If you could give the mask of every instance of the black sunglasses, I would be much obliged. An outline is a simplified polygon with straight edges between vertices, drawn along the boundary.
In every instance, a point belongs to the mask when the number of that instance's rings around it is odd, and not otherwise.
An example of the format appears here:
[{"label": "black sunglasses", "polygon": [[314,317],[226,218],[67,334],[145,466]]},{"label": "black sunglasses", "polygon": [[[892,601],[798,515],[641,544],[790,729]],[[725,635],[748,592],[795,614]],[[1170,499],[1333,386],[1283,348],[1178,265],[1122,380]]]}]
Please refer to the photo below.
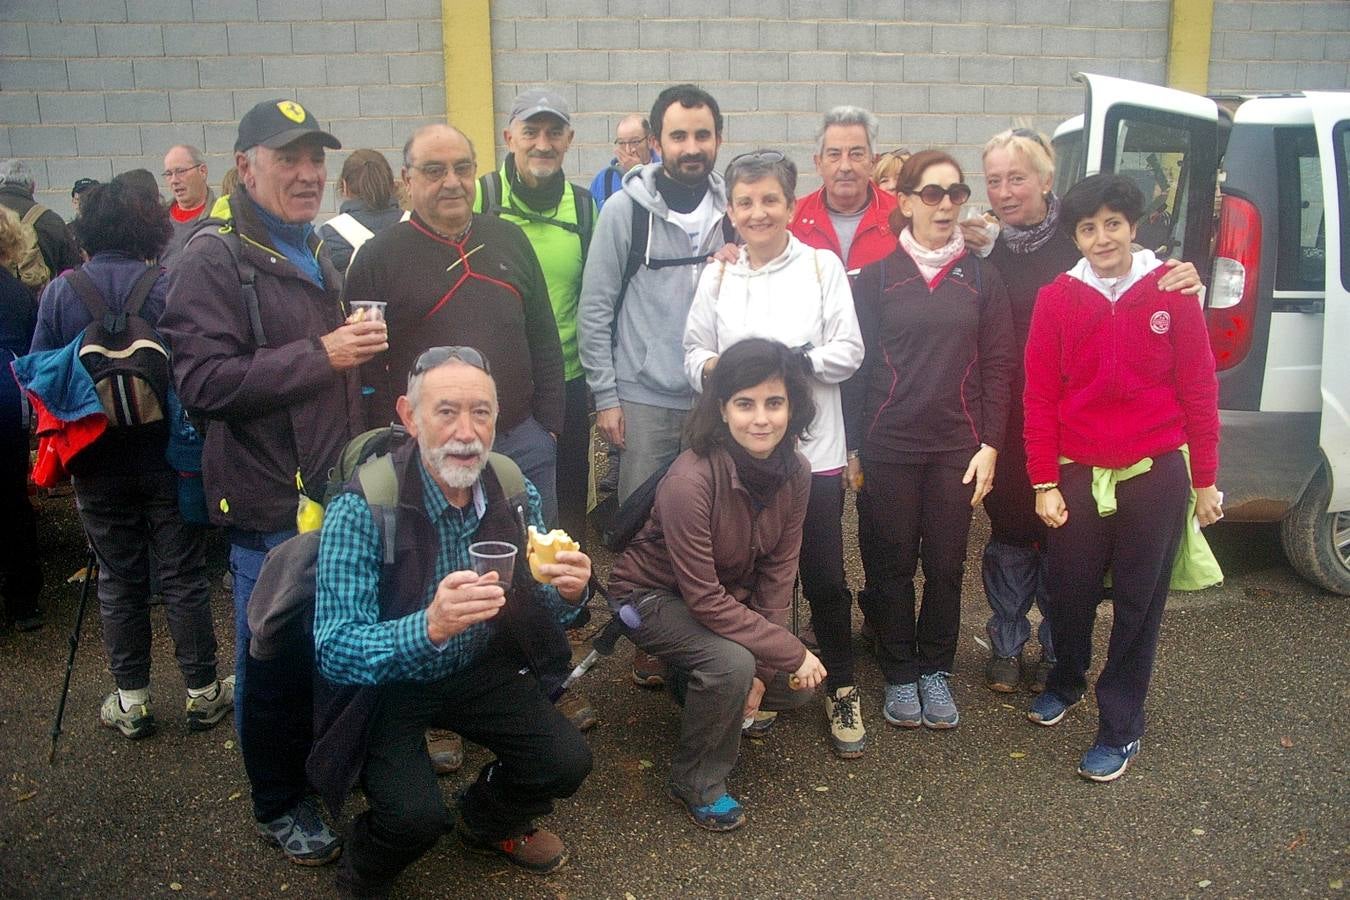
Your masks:
[{"label": "black sunglasses", "polygon": [[945,189],[933,184],[927,185],[917,191],[907,191],[906,193],[919,196],[924,203],[929,206],[936,206],[940,204],[944,196],[949,197],[954,205],[960,205],[971,197],[971,189],[966,183],[958,182]]},{"label": "black sunglasses", "polygon": [[1043,148],[1048,151],[1050,150],[1041,134],[1032,129],[1019,127],[1011,129],[1011,134],[1017,137],[1033,140]]},{"label": "black sunglasses", "polygon": [[485,373],[491,375],[491,371],[486,357],[477,349],[469,346],[436,346],[428,349],[418,356],[411,371],[410,376],[418,376],[451,360],[457,360],[479,369]]}]

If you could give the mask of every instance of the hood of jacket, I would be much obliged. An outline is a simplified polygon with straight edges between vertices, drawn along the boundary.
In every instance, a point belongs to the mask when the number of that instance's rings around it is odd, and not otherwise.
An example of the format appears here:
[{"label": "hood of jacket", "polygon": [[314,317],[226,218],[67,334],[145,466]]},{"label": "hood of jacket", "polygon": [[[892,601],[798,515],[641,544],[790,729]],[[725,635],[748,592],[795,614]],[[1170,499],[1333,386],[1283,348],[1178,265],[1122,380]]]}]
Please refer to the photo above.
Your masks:
[{"label": "hood of jacket", "polygon": [[[623,191],[631,197],[638,205],[664,219],[669,217],[670,209],[656,186],[656,177],[664,168],[661,162],[654,162],[633,168],[623,177]],[[714,170],[709,173],[709,190],[712,194],[715,208],[720,212],[725,211],[727,204],[727,198],[724,178]]]}]

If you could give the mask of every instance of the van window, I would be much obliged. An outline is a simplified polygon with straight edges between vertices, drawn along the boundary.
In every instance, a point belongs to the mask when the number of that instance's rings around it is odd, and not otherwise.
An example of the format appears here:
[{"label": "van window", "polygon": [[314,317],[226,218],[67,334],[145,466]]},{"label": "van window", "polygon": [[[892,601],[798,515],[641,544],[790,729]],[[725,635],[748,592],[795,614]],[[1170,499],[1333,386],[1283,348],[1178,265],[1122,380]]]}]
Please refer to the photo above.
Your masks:
[{"label": "van window", "polygon": [[1274,128],[1279,202],[1275,283],[1276,290],[1299,291],[1323,291],[1325,287],[1325,229],[1324,196],[1316,134],[1312,126]]},{"label": "van window", "polygon": [[1192,131],[1183,123],[1168,123],[1165,116],[1152,111],[1120,106],[1108,116],[1104,147],[1104,160],[1110,163],[1102,168],[1132,178],[1145,197],[1145,213],[1138,226],[1137,243],[1162,257],[1189,258],[1194,255],[1186,244],[1186,229],[1190,192],[1190,169],[1196,164]]},{"label": "van window", "polygon": [[1053,146],[1055,157],[1055,176],[1053,189],[1056,196],[1062,197],[1074,183],[1081,180],[1084,169],[1084,132],[1080,129],[1062,135],[1054,139]]}]

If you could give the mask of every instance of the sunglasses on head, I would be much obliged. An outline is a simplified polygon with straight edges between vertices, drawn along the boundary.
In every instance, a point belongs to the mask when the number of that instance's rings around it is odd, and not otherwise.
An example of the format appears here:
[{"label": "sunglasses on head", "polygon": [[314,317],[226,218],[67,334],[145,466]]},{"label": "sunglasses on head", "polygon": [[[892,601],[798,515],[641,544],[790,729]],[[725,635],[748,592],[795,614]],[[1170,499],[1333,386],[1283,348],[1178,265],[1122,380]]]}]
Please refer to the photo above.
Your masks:
[{"label": "sunglasses on head", "polygon": [[782,161],[786,158],[782,152],[775,150],[761,150],[740,154],[732,159],[728,167],[734,166],[744,161],[760,161],[770,163]]},{"label": "sunglasses on head", "polygon": [[940,204],[944,196],[949,197],[954,205],[960,205],[971,197],[971,189],[966,183],[958,182],[945,189],[937,185],[930,184],[917,191],[907,191],[906,193],[920,197],[924,204],[930,206],[936,206]]},{"label": "sunglasses on head", "polygon": [[456,360],[477,368],[490,376],[491,372],[486,358],[478,349],[468,346],[440,346],[429,348],[417,357],[410,376],[418,376],[451,360]]},{"label": "sunglasses on head", "polygon": [[1045,140],[1042,135],[1032,129],[1019,127],[1011,129],[1011,135],[1035,141],[1039,145],[1048,152],[1050,148],[1046,144]]}]

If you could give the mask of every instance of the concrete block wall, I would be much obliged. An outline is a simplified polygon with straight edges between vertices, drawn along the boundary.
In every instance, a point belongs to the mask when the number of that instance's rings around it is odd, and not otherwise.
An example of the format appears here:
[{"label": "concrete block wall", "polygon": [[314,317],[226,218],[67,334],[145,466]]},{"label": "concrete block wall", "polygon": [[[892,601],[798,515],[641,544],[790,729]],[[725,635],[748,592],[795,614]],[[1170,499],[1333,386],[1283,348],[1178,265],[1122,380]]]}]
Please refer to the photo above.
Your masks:
[{"label": "concrete block wall", "polygon": [[1215,4],[1209,78],[1210,91],[1233,91],[1350,88],[1350,0],[1325,0],[1321,2],[1286,2],[1282,0],[1220,0]]},{"label": "concrete block wall", "polygon": [[[204,150],[213,188],[233,163],[232,149],[240,116],[257,101],[275,97],[295,99],[307,107],[350,149],[370,147],[384,151],[397,171],[404,139],[415,125],[445,118],[440,0],[0,0],[0,157],[24,157],[34,169],[40,201],[67,217],[71,211],[69,190],[76,177],[106,178],[136,166],[162,172],[164,151],[174,143],[190,143]],[[335,186],[346,150],[329,155],[329,184]],[[337,206],[333,187],[325,199],[325,213]]]},{"label": "concrete block wall", "polygon": [[575,107],[577,132],[568,172],[581,181],[609,162],[616,123],[629,112],[647,112],[660,89],[679,80],[697,82],[718,98],[727,120],[721,161],[763,144],[787,150],[803,171],[802,189],[817,187],[811,158],[821,114],[835,104],[852,103],[870,108],[881,118],[880,149],[941,145],[952,149],[972,177],[979,171],[979,150],[988,137],[1018,120],[1048,130],[1083,107],[1083,91],[1070,74],[1085,70],[1161,83],[1164,79],[1171,0],[693,0],[497,0],[492,4],[496,111],[500,128],[516,91],[542,82],[559,89]]}]

